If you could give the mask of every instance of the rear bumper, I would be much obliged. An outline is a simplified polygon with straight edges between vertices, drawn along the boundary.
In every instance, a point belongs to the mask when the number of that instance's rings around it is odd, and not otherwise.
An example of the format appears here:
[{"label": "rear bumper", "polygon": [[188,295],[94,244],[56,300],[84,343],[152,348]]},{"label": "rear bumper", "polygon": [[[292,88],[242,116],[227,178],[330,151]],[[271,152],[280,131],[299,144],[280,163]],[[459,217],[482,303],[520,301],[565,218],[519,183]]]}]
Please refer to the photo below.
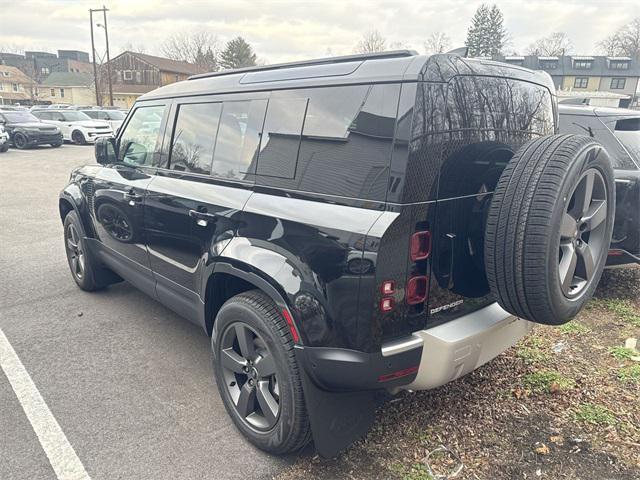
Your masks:
[{"label": "rear bumper", "polygon": [[532,330],[534,324],[511,315],[502,309],[496,302],[486,307],[436,327],[414,332],[413,337],[421,338],[423,347],[419,369],[416,378],[409,384],[402,387],[402,389],[423,390],[436,388],[469,373],[492,359],[510,347]]}]

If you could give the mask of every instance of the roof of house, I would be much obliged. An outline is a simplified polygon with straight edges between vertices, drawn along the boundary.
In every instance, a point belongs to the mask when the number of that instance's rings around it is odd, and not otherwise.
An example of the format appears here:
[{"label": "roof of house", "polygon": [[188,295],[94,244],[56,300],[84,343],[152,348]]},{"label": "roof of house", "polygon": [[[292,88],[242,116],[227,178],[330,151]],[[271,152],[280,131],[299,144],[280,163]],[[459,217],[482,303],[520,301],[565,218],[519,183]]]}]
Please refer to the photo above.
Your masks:
[{"label": "roof of house", "polygon": [[128,51],[125,51],[113,59],[112,60],[126,54],[132,55],[145,62],[154,66],[163,71],[167,71],[176,73],[193,74],[202,73],[202,70],[196,65],[186,62],[140,53]]},{"label": "roof of house", "polygon": [[52,72],[42,83],[42,85],[50,86],[71,87],[87,87],[93,84],[93,76],[89,73],[65,72]]},{"label": "roof of house", "polygon": [[[3,74],[0,76],[0,80],[9,81],[13,83],[32,84],[36,82],[28,76],[23,72],[17,68],[11,66],[0,64],[0,72]],[[8,77],[4,75],[5,72],[8,73]]]}]

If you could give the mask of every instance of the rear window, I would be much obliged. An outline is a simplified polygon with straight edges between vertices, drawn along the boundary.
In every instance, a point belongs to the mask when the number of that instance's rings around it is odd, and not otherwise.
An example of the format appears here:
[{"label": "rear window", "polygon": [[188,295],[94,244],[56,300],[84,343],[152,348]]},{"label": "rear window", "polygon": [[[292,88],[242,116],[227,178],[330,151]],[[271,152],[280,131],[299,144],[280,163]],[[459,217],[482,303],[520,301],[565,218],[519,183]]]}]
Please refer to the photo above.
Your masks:
[{"label": "rear window", "polygon": [[[637,165],[639,152],[636,138],[634,143],[634,136],[640,132],[626,129],[633,128],[633,122],[626,122],[626,119],[620,120],[608,117],[599,118],[594,115],[575,115],[560,113],[560,133],[571,133],[590,136],[601,142],[609,154],[614,168],[621,169],[638,169]],[[620,126],[621,130],[617,130],[618,122],[622,122]]]}]

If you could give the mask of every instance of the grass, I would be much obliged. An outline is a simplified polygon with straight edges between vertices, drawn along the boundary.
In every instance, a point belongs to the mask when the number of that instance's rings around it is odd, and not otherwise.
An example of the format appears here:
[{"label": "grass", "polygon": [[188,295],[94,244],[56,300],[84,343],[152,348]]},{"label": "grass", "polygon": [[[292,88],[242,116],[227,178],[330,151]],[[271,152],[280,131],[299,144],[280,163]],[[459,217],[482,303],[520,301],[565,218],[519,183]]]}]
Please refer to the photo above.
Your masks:
[{"label": "grass", "polygon": [[516,353],[517,357],[525,361],[527,364],[531,364],[543,362],[550,360],[550,355],[536,347],[530,347],[524,346],[519,349]]},{"label": "grass", "polygon": [[536,372],[529,374],[524,377],[524,386],[532,391],[536,392],[551,393],[556,390],[566,390],[571,388],[576,384],[572,379],[562,376],[559,372],[548,370],[541,370]]},{"label": "grass", "polygon": [[582,403],[574,413],[575,420],[587,423],[599,425],[614,425],[616,422],[616,417],[610,410],[602,406],[589,403]]},{"label": "grass", "polygon": [[633,365],[627,367],[621,368],[618,373],[618,379],[624,383],[629,383],[640,384],[640,365]]},{"label": "grass", "polygon": [[625,347],[619,346],[609,347],[609,353],[611,353],[616,359],[621,360],[627,360],[632,357],[637,355],[637,352],[633,349]]},{"label": "grass", "polygon": [[564,334],[574,334],[578,335],[590,332],[590,328],[582,324],[575,321],[571,321],[559,327],[559,331]]},{"label": "grass", "polygon": [[395,463],[391,466],[391,470],[398,474],[403,480],[434,480],[432,476],[429,474],[426,466],[422,464],[418,463],[413,464],[409,469],[400,463]]},{"label": "grass", "polygon": [[625,300],[617,299],[610,299],[604,301],[605,306],[611,311],[621,318],[625,323],[629,323],[637,327],[640,327],[640,313],[635,309],[631,303]]}]

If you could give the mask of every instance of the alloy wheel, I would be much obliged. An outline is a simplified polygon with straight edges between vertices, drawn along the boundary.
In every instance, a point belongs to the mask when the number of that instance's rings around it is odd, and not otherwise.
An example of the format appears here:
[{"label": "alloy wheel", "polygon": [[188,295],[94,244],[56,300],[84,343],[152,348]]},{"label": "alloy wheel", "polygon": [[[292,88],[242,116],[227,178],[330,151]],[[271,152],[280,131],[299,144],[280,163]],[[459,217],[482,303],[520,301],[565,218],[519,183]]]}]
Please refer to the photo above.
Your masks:
[{"label": "alloy wheel", "polygon": [[85,254],[83,250],[81,240],[77,230],[73,224],[69,224],[67,228],[66,243],[67,251],[72,272],[78,279],[82,279],[84,277],[85,265]]},{"label": "alloy wheel", "polygon": [[561,226],[558,269],[561,288],[566,297],[572,299],[578,297],[591,282],[596,272],[598,259],[601,258],[602,249],[607,248],[604,241],[606,229],[607,205],[607,195],[604,178],[599,170],[591,168],[584,172],[571,195],[565,209]]},{"label": "alloy wheel", "polygon": [[238,414],[248,426],[255,430],[264,431],[272,429],[277,422],[280,412],[280,394],[274,358],[262,337],[253,329],[243,322],[236,322],[229,325],[223,334],[219,352],[219,358],[226,390]]}]

